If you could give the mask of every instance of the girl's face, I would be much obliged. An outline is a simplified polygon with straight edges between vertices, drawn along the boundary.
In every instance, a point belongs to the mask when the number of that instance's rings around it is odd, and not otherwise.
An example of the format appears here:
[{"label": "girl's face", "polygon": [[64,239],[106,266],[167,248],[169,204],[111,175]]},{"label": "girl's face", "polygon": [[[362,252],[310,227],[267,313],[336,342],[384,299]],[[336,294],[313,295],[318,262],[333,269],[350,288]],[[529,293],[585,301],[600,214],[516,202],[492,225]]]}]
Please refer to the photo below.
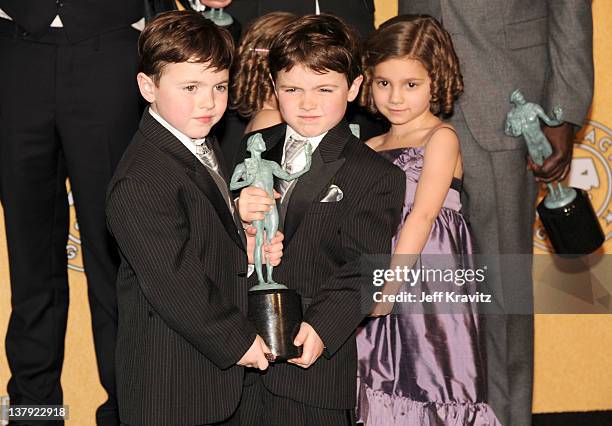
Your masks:
[{"label": "girl's face", "polygon": [[427,71],[420,61],[407,58],[393,58],[380,63],[374,68],[371,94],[377,109],[389,120],[392,125],[403,125],[430,114],[430,87],[431,81]]}]

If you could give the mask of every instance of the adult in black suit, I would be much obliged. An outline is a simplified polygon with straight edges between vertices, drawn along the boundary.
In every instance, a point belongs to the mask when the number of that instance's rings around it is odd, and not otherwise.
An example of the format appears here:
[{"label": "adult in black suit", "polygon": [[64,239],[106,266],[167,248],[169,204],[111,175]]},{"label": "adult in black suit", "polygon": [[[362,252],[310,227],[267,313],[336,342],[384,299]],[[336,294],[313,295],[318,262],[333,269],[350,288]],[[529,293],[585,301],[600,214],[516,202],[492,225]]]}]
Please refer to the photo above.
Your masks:
[{"label": "adult in black suit", "polygon": [[7,356],[12,375],[7,388],[12,404],[62,404],[61,374],[68,304],[68,290],[66,245],[69,219],[65,179],[69,176],[76,207],[87,279],[94,340],[100,379],[110,399],[97,412],[97,424],[114,425],[118,422],[115,398],[114,353],[116,334],[116,307],[115,284],[117,257],[105,226],[104,207],[105,190],[114,168],[137,126],[141,110],[135,81],[138,31],[129,26],[143,17],[143,5],[141,0],[82,0],[63,3],[55,0],[0,0],[0,58],[0,106],[1,194],[5,220],[11,278],[12,310],[6,338]]},{"label": "adult in black suit", "polygon": [[285,11],[293,13],[299,16],[313,14],[317,13],[317,2],[318,4],[318,12],[330,14],[343,18],[347,23],[357,30],[360,35],[364,37],[374,30],[374,0],[351,0],[347,1],[337,0],[303,0],[297,1],[275,0],[232,0],[225,10],[242,23],[244,29],[256,18],[270,12],[277,11]]}]

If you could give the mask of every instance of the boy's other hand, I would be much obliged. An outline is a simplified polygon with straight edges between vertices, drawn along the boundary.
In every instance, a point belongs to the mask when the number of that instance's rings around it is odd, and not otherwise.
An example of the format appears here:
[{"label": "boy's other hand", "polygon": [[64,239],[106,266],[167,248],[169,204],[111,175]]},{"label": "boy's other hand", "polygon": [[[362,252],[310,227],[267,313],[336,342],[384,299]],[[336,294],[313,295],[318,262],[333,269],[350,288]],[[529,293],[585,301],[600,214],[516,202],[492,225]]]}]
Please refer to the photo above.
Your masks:
[{"label": "boy's other hand", "polygon": [[256,368],[263,371],[267,369],[269,364],[267,359],[266,354],[270,354],[270,350],[265,343],[261,337],[257,335],[252,345],[243,356],[237,363],[237,365],[252,368]]},{"label": "boy's other hand", "polygon": [[[280,264],[283,253],[283,245],[284,235],[279,231],[277,231],[276,235],[269,244],[265,243],[263,247],[264,255],[263,263],[273,266],[277,266]],[[248,263],[253,265],[254,261],[253,256],[256,244],[255,238],[256,234],[256,227],[249,225],[245,230],[247,241],[247,247]],[[264,232],[264,241],[266,240],[266,236]]]},{"label": "boy's other hand", "polygon": [[[249,186],[241,191],[240,196],[237,201],[238,210],[241,220],[246,223],[250,223],[255,220],[264,220],[264,214],[269,211],[271,207],[275,204],[275,200],[271,199],[265,190],[253,186]],[[275,192],[275,197],[279,198],[281,195]]]},{"label": "boy's other hand", "polygon": [[226,7],[230,4],[231,4],[232,0],[200,0],[201,4],[207,7],[214,8],[222,8]]},{"label": "boy's other hand", "polygon": [[302,346],[302,356],[299,358],[292,358],[286,362],[291,363],[306,369],[310,367],[321,355],[325,347],[323,342],[312,326],[305,322],[302,322],[298,333],[294,341],[294,346]]}]

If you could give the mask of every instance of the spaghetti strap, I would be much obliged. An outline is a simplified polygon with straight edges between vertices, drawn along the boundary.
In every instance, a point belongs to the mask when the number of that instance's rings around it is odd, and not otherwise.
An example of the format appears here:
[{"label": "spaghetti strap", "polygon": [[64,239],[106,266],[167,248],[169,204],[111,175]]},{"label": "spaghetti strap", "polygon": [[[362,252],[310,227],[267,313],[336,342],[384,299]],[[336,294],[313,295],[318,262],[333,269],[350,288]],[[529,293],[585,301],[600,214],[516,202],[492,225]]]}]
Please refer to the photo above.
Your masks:
[{"label": "spaghetti strap", "polygon": [[436,126],[431,130],[427,136],[426,141],[420,146],[426,147],[429,142],[435,133],[439,130],[445,128],[450,130],[457,134],[456,130],[454,128],[443,122]]}]

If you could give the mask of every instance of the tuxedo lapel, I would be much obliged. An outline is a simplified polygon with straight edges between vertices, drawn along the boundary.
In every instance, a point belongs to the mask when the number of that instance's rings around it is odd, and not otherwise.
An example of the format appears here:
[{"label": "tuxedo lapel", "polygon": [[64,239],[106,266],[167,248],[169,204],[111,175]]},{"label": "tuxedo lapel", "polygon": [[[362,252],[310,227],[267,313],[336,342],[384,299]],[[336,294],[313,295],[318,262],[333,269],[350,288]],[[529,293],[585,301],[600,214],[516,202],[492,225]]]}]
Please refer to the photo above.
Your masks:
[{"label": "tuxedo lapel", "polygon": [[223,195],[208,170],[175,136],[150,115],[147,109],[143,115],[140,126],[140,129],[147,140],[155,145],[181,166],[185,168],[186,172],[208,199],[211,203],[224,226],[227,232],[240,248],[245,249],[245,245],[242,239],[236,224]]},{"label": "tuxedo lapel", "polygon": [[266,143],[266,150],[262,156],[265,159],[281,164],[282,160],[284,145],[284,140],[287,128],[286,124],[280,124],[267,129],[261,132],[255,132],[249,135],[250,136],[257,133],[261,133],[265,143]]},{"label": "tuxedo lapel", "polygon": [[351,140],[352,136],[347,123],[343,120],[325,136],[313,154],[310,171],[299,178],[293,190],[289,195],[289,199],[285,198],[287,204],[283,230],[285,237],[285,245],[289,242],[301,223],[305,214],[312,203],[319,202],[318,196],[326,190],[333,178],[345,161],[341,154],[346,144]]}]

